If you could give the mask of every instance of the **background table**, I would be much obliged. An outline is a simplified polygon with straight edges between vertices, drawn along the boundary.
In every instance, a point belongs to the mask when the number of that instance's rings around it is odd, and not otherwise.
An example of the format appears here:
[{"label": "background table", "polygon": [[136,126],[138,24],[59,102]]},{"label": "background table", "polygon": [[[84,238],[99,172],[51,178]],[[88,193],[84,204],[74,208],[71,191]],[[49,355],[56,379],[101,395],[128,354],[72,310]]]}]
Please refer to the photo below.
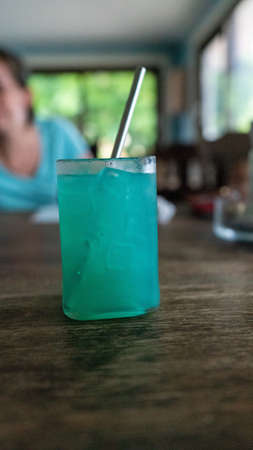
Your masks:
[{"label": "background table", "polygon": [[155,312],[141,317],[108,321],[76,322],[65,317],[61,310],[61,274],[58,229],[57,225],[32,225],[26,215],[0,215],[0,302],[1,340],[0,449],[56,450],[113,449],[128,450],[137,449],[200,450],[253,449],[253,248],[220,242],[212,236],[210,222],[179,215],[167,226],[160,229],[160,265],[161,307]]}]

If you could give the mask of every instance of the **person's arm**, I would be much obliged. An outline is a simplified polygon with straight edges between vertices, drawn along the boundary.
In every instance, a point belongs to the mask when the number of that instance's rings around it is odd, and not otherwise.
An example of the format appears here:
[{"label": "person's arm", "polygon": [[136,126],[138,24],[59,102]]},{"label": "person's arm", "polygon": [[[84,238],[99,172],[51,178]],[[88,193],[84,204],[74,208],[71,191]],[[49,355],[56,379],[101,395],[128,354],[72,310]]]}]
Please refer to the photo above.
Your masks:
[{"label": "person's arm", "polygon": [[85,139],[80,132],[75,126],[74,124],[64,119],[57,119],[56,124],[60,133],[62,137],[63,143],[63,153],[62,158],[92,158],[94,157]]}]

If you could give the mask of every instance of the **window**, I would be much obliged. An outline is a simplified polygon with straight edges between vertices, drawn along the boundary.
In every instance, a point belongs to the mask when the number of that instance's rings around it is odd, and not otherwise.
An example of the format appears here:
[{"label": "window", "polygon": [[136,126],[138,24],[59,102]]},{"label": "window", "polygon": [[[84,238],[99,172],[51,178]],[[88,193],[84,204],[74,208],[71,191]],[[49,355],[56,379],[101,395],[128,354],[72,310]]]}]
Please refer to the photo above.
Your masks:
[{"label": "window", "polygon": [[[133,71],[106,71],[76,72],[49,73],[34,73],[30,78],[30,86],[33,93],[35,113],[40,116],[59,115],[73,121],[84,135],[90,145],[97,145],[97,156],[102,157],[110,156],[122,114],[129,92],[133,77]],[[145,78],[130,126],[125,148],[126,155],[137,156],[153,153],[157,138],[158,118],[157,106],[158,100],[158,94],[157,77],[155,73],[148,71]]]},{"label": "window", "polygon": [[248,132],[253,118],[253,33],[252,28],[253,4],[253,0],[241,0],[233,10],[223,26],[208,42],[201,51],[200,60],[200,88],[201,110],[200,112],[202,133],[204,138],[210,140],[218,138],[228,131]]},{"label": "window", "polygon": [[224,133],[226,129],[226,121],[227,117],[226,104],[227,91],[226,78],[226,71],[227,63],[226,59],[227,51],[227,43],[224,35],[219,34],[206,46],[201,59],[201,97],[202,101],[201,116],[202,129],[203,135],[206,139],[211,140]]},{"label": "window", "polygon": [[252,28],[253,6],[253,0],[243,0],[235,10],[231,18],[231,23],[230,66],[229,70],[230,76],[229,108],[230,112],[230,128],[240,131],[245,132],[249,131],[250,123],[253,119],[253,33]]}]

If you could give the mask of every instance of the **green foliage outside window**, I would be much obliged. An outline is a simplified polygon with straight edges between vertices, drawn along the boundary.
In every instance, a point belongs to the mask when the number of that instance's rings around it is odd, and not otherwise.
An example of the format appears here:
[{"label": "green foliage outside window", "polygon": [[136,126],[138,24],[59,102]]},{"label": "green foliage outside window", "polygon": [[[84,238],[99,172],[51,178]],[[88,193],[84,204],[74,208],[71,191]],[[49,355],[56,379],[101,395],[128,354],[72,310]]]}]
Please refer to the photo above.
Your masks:
[{"label": "green foliage outside window", "polygon": [[[65,117],[75,123],[91,145],[98,143],[100,157],[105,149],[111,149],[115,138],[131,85],[134,73],[130,71],[94,71],[96,72],[47,74],[39,73],[33,74],[30,78],[30,86],[33,93],[35,113],[43,117],[58,115]],[[152,153],[157,139],[157,78],[152,72],[148,72],[145,77],[132,120],[126,145],[127,153],[132,156]]]}]

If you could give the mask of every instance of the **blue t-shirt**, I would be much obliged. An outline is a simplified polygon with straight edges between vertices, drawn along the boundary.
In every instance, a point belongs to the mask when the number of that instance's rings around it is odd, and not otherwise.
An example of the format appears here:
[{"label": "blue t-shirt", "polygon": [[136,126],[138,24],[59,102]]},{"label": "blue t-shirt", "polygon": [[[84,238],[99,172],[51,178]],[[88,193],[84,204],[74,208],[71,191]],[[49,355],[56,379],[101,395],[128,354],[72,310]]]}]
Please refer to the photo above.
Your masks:
[{"label": "blue t-shirt", "polygon": [[63,119],[55,118],[49,119],[36,119],[35,124],[39,133],[41,144],[41,157],[40,164],[34,176],[27,178],[13,174],[0,163],[0,210],[11,211],[33,210],[48,204],[56,203],[57,197],[56,159],[74,158],[78,157],[88,151],[88,146],[84,139],[73,124]]}]

